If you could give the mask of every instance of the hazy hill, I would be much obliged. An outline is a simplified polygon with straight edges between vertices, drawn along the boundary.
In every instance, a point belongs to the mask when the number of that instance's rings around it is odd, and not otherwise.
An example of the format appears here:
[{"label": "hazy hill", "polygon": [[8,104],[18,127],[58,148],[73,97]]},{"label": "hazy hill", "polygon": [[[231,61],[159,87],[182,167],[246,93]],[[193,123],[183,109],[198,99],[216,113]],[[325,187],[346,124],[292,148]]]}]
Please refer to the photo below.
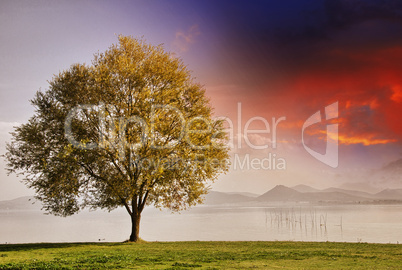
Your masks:
[{"label": "hazy hill", "polygon": [[291,188],[281,185],[277,185],[272,189],[258,197],[257,198],[258,201],[299,201],[302,193],[295,190]]},{"label": "hazy hill", "polygon": [[[371,185],[369,181],[366,182],[348,182],[340,184],[341,185],[337,187],[339,188],[347,190],[353,190],[366,192],[372,194],[378,193],[378,192],[382,190],[377,187]],[[374,177],[375,179],[375,174],[371,174],[370,177]],[[376,177],[380,177],[382,176],[378,176]]]},{"label": "hazy hill", "polygon": [[402,189],[386,189],[382,191],[375,194],[375,197],[379,199],[399,200],[402,200]]},{"label": "hazy hill", "polygon": [[230,194],[234,194],[241,195],[253,198],[255,198],[261,195],[259,194],[258,194],[247,192],[225,192],[223,193]]},{"label": "hazy hill", "polygon": [[342,192],[334,191],[330,192],[320,191],[322,192],[312,193],[304,193],[304,195],[308,195],[302,198],[306,201],[315,202],[332,202],[343,203],[364,202],[371,201],[372,199],[364,197],[348,194]]},{"label": "hazy hill", "polygon": [[222,192],[213,191],[209,191],[209,192],[205,197],[204,204],[208,205],[225,204],[229,204],[246,202],[254,199],[254,198],[247,196],[246,196],[239,194],[230,194]]},{"label": "hazy hill", "polygon": [[350,202],[367,201],[371,199],[363,197],[348,194],[341,192],[336,191],[332,191],[326,192],[327,191],[307,192],[300,192],[288,187],[282,185],[278,185],[272,189],[257,198],[257,200],[262,201],[271,201],[302,202]]},{"label": "hazy hill", "polygon": [[292,189],[297,191],[300,192],[304,193],[307,192],[317,192],[321,191],[317,189],[306,185],[300,184],[301,185],[297,185],[293,187],[291,187]]},{"label": "hazy hill", "polygon": [[346,194],[353,196],[363,197],[365,198],[369,198],[373,199],[376,198],[376,195],[366,192],[361,191],[344,189],[331,187],[320,191],[323,192],[338,192]]},{"label": "hazy hill", "polygon": [[23,196],[25,197],[21,197],[11,200],[0,201],[0,210],[40,210],[42,206],[40,202],[39,202],[32,196]]}]

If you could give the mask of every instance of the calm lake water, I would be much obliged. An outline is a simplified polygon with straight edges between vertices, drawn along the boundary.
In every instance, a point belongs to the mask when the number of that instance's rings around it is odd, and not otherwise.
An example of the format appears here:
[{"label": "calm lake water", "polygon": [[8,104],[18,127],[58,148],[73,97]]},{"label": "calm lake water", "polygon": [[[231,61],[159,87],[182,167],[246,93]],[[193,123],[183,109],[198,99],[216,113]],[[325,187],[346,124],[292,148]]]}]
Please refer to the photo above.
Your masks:
[{"label": "calm lake water", "polygon": [[[176,241],[195,240],[270,241],[279,240],[302,241],[331,241],[354,242],[391,243],[402,243],[402,205],[344,205],[340,206],[248,207],[201,206],[176,214],[151,208],[145,209],[142,216],[140,235],[145,241]],[[123,209],[118,209],[110,213],[100,211],[84,212],[70,217],[64,218],[45,215],[39,211],[0,211],[0,243],[53,242],[119,241],[128,239],[131,227],[129,215]]]}]

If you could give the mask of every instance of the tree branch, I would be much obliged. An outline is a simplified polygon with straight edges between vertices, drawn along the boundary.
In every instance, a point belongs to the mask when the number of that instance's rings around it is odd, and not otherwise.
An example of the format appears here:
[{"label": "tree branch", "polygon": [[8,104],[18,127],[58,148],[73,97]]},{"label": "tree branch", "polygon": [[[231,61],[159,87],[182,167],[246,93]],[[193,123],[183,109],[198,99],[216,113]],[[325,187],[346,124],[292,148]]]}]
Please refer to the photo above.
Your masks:
[{"label": "tree branch", "polygon": [[107,179],[100,176],[94,173],[92,169],[87,165],[81,162],[78,162],[79,165],[83,168],[93,177],[100,180],[104,181],[107,185],[111,187],[112,190],[115,194],[121,201],[130,215],[132,215],[132,212],[129,207],[125,199],[116,192],[113,186],[114,185],[111,185]]}]

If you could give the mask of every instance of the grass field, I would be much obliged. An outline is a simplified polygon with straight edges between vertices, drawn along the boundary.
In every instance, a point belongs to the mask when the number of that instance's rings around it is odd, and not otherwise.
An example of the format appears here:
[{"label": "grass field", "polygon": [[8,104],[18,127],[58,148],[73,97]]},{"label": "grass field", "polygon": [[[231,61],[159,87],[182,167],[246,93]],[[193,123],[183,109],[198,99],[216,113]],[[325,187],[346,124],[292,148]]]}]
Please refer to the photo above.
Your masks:
[{"label": "grass field", "polygon": [[402,245],[384,244],[313,242],[143,242],[141,243],[54,243],[30,244],[0,245],[0,269],[402,269]]}]

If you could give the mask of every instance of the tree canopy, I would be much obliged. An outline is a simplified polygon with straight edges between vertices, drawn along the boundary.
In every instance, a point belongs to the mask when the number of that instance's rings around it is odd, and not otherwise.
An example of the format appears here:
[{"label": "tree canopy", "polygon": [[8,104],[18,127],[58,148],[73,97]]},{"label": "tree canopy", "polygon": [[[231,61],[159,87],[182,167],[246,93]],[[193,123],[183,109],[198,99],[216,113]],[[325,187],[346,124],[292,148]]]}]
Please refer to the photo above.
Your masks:
[{"label": "tree canopy", "polygon": [[60,73],[49,82],[49,89],[43,92],[39,91],[31,101],[37,110],[28,122],[15,128],[5,156],[8,162],[9,173],[22,173],[27,186],[35,190],[37,198],[43,202],[45,210],[55,215],[66,216],[74,214],[84,207],[112,210],[123,205],[131,217],[134,227],[129,240],[137,242],[139,235],[140,214],[147,203],[177,211],[202,202],[202,195],[206,194],[210,183],[220,174],[228,170],[229,161],[228,149],[222,120],[213,118],[213,110],[202,86],[194,81],[188,69],[181,60],[164,51],[163,47],[151,45],[142,40],[119,35],[118,42],[103,53],[95,54],[92,65],[75,64],[69,69]]}]

